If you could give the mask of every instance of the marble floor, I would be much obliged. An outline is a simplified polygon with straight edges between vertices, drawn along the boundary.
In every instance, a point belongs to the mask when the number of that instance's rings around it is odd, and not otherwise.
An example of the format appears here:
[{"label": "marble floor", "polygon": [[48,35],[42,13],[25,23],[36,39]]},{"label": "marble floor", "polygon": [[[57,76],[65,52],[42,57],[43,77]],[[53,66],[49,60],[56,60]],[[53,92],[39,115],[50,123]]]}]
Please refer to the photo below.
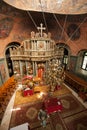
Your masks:
[{"label": "marble floor", "polygon": [[[9,130],[9,125],[11,117],[13,106],[14,104],[15,94],[18,89],[20,89],[21,85],[19,85],[19,86],[13,95],[9,103],[5,112],[1,123],[0,130]],[[79,97],[78,96],[73,90],[66,85],[65,85],[72,93],[87,109],[87,102],[83,102],[81,98]]]}]

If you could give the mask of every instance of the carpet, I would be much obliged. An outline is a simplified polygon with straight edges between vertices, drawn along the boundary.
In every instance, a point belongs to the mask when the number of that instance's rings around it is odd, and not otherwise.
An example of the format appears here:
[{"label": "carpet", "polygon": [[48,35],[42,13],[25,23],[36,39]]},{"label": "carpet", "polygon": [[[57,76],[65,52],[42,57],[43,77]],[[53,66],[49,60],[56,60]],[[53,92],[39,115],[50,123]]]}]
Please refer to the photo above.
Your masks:
[{"label": "carpet", "polygon": [[61,101],[63,108],[62,112],[61,113],[62,118],[64,118],[71,115],[84,111],[86,109],[75,97],[71,94],[67,94],[65,95],[61,95],[63,96],[58,97]]},{"label": "carpet", "polygon": [[50,114],[50,122],[52,130],[67,130],[67,129],[61,117],[59,112],[54,112],[56,113]]},{"label": "carpet", "polygon": [[[86,126],[85,119],[87,122],[87,112],[83,105],[81,105],[79,101],[71,94],[65,94],[67,95],[62,95],[57,97],[61,100],[63,107],[63,108],[62,112],[57,112],[50,114],[48,121],[47,126],[45,129],[46,130],[87,130],[85,129],[79,129],[81,128],[85,128]],[[44,130],[44,129],[41,125],[41,123],[38,119],[38,111],[43,107],[43,103],[42,101],[38,101],[40,102],[27,103],[20,105],[14,106],[14,109],[13,110],[11,119],[9,128],[11,128],[24,123],[28,122],[30,125],[31,130]],[[71,124],[73,127],[73,123],[75,124],[75,128],[77,123],[78,123],[78,129],[71,129]],[[82,122],[83,121],[82,125],[80,122]]]},{"label": "carpet", "polygon": [[69,130],[87,130],[87,111],[83,111],[83,112],[73,115],[64,119],[64,121],[68,129]]},{"label": "carpet", "polygon": [[[65,127],[64,122],[63,124],[62,118],[61,118],[59,113],[57,112],[50,114],[49,118],[48,119],[46,128],[43,128],[41,125],[41,123],[38,119],[38,112],[43,106],[43,102],[38,102],[40,103],[25,104],[19,105],[15,107],[14,108],[15,111],[12,112],[12,115],[10,123],[9,129],[18,125],[20,125],[27,122],[31,125],[30,126],[31,130],[45,130],[43,129],[48,130],[64,130],[62,129],[66,130]],[[21,108],[20,110],[16,110],[19,108]]]},{"label": "carpet", "polygon": [[15,107],[14,107],[11,118],[10,127],[11,128],[24,123],[28,122],[30,124],[31,128],[37,127],[37,125],[40,125],[40,122],[37,117],[39,109],[42,108],[43,104],[44,103],[40,102],[38,103],[30,103],[19,105]]},{"label": "carpet", "polygon": [[[53,93],[52,97],[56,97],[61,100],[61,101],[63,108],[62,112],[57,112],[50,114],[47,124],[46,128],[44,128],[41,126],[41,122],[38,119],[38,112],[43,106],[43,100],[37,98],[37,94],[32,95],[34,96],[23,97],[21,92],[19,91],[17,91],[15,99],[14,109],[13,109],[10,123],[9,128],[9,129],[18,125],[28,122],[30,125],[31,130],[87,130],[87,124],[86,126],[87,118],[87,110],[72,94],[68,89],[63,86],[62,89],[58,90],[58,92]],[[64,91],[65,89],[65,93]]]}]

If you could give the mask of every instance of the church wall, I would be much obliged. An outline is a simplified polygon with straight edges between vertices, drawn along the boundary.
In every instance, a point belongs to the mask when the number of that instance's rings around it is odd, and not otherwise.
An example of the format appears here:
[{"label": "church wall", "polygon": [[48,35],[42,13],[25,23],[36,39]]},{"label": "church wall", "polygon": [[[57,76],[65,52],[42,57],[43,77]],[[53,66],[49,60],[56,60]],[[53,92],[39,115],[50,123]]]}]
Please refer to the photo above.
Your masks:
[{"label": "church wall", "polygon": [[[54,39],[56,43],[61,42],[66,44],[70,47],[71,51],[71,54],[75,56],[81,49],[87,49],[87,22],[83,23],[84,24],[78,23],[67,22],[64,33],[63,32],[62,38],[60,41],[61,33],[61,32],[59,28],[57,23],[55,21],[55,25],[52,25],[50,30],[50,28],[48,28],[51,33],[52,33],[53,39]],[[7,45],[12,42],[17,42],[21,43],[24,40],[30,37],[30,32],[35,30],[36,32],[36,29],[30,19],[30,21],[29,21],[25,18],[27,17],[20,18],[22,17],[17,18],[19,17],[12,18],[14,17],[10,17],[10,19],[13,20],[9,22],[13,22],[12,27],[9,26],[11,25],[6,25],[10,27],[6,28],[8,29],[0,30],[0,35],[1,33],[2,37],[0,37],[0,48],[3,48],[0,51],[0,57],[2,58],[4,55],[4,53],[6,46]],[[80,35],[78,39],[77,40],[73,40],[69,39],[69,36],[67,34],[67,29],[71,24],[75,24],[79,26],[80,26]],[[2,14],[0,18],[1,27],[3,27],[2,25],[4,24],[6,27],[5,18],[9,18],[8,16],[4,16],[4,19]],[[6,34],[2,34],[5,30],[5,33],[7,33],[9,34],[5,37],[4,35]],[[5,22],[1,23],[2,20]],[[10,32],[9,29],[9,28],[11,28]],[[2,45],[3,43],[3,47]],[[1,18],[2,16],[2,19]],[[62,25],[63,27],[63,24]]]},{"label": "church wall", "polygon": [[[83,24],[82,24],[80,28],[80,32],[81,30],[80,34],[81,32],[80,37],[78,40],[74,41],[69,41],[68,45],[69,45],[72,51],[72,55],[75,55],[76,56],[79,51],[85,49],[87,49],[87,22]],[[79,24],[81,24],[80,22]]]},{"label": "church wall", "polygon": [[[71,50],[71,54],[74,56],[76,56],[79,51],[83,49],[87,49],[87,22],[86,22],[81,25],[80,24],[82,23],[78,23],[74,22],[74,23],[75,24],[79,26],[80,26],[80,37],[76,40],[71,40],[67,34],[67,29],[69,25],[73,24],[73,23],[73,22],[67,22],[66,29],[65,27],[65,32],[64,36],[62,40],[57,39],[57,35],[56,37],[55,41],[58,43],[58,42],[63,43],[64,43],[69,46]],[[55,32],[57,32],[56,29],[57,31],[56,27],[54,31],[53,29],[53,34],[55,34],[56,36]]]},{"label": "church wall", "polygon": [[[4,53],[6,45],[7,45],[12,42],[16,42],[16,41],[20,43],[25,39],[29,38],[30,36],[30,32],[35,30],[36,32],[36,28],[31,20],[26,18],[26,15],[22,16],[20,16],[20,12],[19,14],[16,15],[18,16],[13,17],[13,15],[7,14],[9,15],[4,15],[0,14],[0,27],[4,29],[0,29],[0,48],[2,48],[0,52],[0,57],[3,57],[4,55]],[[61,33],[62,32],[59,26],[55,20],[53,18],[50,22],[49,20],[50,23],[48,23],[48,32],[49,30],[52,34],[52,36],[56,43],[61,42],[66,44],[70,47],[71,51],[71,54],[75,56],[81,49],[87,49],[87,22],[83,22],[84,18],[82,21],[81,19],[82,23],[78,22],[68,22],[68,19],[66,25],[64,29],[64,34],[63,32],[62,37],[60,41]],[[79,38],[75,40],[71,40],[67,34],[68,27],[72,24],[77,24],[80,29],[80,34]],[[61,27],[63,27],[64,23],[64,21],[58,19],[60,24],[62,24]],[[9,21],[9,22],[7,25],[6,20],[7,18]],[[40,21],[38,21],[38,26],[40,25]],[[5,26],[5,30],[3,26],[3,24]],[[78,35],[77,33],[76,35]],[[3,47],[2,45],[3,43]],[[43,22],[44,24],[44,21]],[[78,31],[77,32],[78,34]]]}]

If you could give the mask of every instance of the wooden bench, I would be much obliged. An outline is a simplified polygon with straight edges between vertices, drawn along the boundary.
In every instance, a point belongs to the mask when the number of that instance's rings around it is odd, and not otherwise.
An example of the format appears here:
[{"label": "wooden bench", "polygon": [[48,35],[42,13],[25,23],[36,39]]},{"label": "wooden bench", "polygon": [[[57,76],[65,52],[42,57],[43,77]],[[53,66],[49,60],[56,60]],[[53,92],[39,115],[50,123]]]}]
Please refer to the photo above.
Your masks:
[{"label": "wooden bench", "polygon": [[87,82],[82,79],[78,77],[74,74],[71,73],[67,71],[65,73],[65,78],[64,82],[71,87],[74,91],[78,93],[78,95],[84,100],[82,101],[87,101]]}]

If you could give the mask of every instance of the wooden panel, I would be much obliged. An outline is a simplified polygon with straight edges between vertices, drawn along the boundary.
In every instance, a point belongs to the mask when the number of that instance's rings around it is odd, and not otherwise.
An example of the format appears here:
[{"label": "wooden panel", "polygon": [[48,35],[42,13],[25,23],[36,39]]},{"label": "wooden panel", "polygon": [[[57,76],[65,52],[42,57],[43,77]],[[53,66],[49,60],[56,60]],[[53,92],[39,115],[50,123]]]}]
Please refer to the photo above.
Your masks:
[{"label": "wooden panel", "polygon": [[87,82],[86,82],[80,78],[75,75],[71,73],[66,71],[65,74],[65,83],[69,85],[74,91],[78,93],[78,95],[84,100],[82,101],[86,101],[87,99]]}]

